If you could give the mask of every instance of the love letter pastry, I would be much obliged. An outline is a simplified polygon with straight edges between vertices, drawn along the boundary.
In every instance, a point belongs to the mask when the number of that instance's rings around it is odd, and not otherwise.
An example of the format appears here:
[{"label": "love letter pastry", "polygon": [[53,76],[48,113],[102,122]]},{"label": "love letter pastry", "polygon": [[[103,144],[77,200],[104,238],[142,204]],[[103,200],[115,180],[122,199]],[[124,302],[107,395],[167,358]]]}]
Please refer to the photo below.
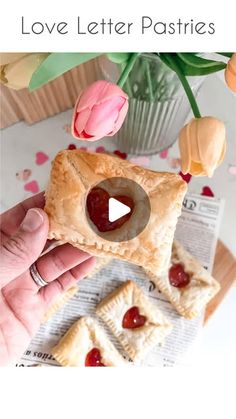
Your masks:
[{"label": "love letter pastry", "polygon": [[[100,256],[119,258],[158,272],[162,271],[169,262],[174,233],[178,217],[181,211],[182,201],[186,191],[186,183],[176,174],[154,172],[134,165],[117,157],[99,153],[92,153],[76,150],[64,150],[59,153],[53,162],[50,181],[46,193],[46,201],[45,210],[48,214],[50,223],[49,238],[67,242],[92,254]],[[150,216],[147,224],[141,233],[128,240],[119,241],[118,237],[123,237],[130,227],[132,219],[140,223],[144,212],[143,203],[138,201],[139,195],[134,196],[134,189],[122,187],[122,199],[126,202],[132,202],[132,210],[129,219],[123,218],[122,225],[116,222],[112,226],[113,231],[107,231],[102,223],[101,211],[91,212],[98,198],[106,205],[107,196],[112,196],[112,182],[114,178],[128,179],[140,186],[148,197],[150,205]],[[105,180],[111,180],[110,190],[102,190],[96,186]],[[90,199],[89,206],[86,199],[90,193]],[[91,190],[94,201],[91,202]],[[109,230],[111,225],[107,223]],[[101,219],[96,220],[100,215]]]},{"label": "love letter pastry", "polygon": [[52,354],[57,361],[64,366],[118,366],[125,365],[126,363],[122,356],[118,352],[102,330],[92,318],[88,317],[83,317],[76,321],[71,327],[56,346],[52,350]]},{"label": "love letter pastry", "polygon": [[159,343],[163,343],[164,339],[172,331],[172,326],[159,309],[153,304],[149,300],[142,290],[132,281],[128,281],[123,284],[111,294],[106,297],[98,306],[95,313],[105,322],[122,345],[125,350],[132,360],[139,361],[143,358],[150,349]]},{"label": "love letter pastry", "polygon": [[208,273],[194,257],[181,246],[179,242],[175,241],[173,243],[171,260],[168,270],[162,275],[158,275],[150,271],[146,271],[149,277],[156,285],[159,290],[165,295],[180,314],[189,319],[197,316],[209,301],[213,298],[220,288],[220,284]]}]

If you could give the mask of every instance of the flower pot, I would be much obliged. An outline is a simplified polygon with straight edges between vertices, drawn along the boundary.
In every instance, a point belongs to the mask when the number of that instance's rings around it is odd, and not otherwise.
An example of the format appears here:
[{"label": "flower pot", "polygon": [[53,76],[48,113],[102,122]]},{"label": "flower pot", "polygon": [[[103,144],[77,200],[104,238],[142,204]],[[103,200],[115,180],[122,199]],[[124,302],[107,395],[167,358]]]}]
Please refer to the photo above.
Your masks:
[{"label": "flower pot", "polygon": [[[154,154],[170,147],[176,140],[180,130],[184,124],[191,109],[186,95],[176,74],[165,65],[156,54],[141,54],[138,58],[123,88],[125,92],[129,95],[129,111],[122,127],[116,135],[117,144],[120,150],[129,153],[139,155],[149,155]],[[122,69],[115,64],[109,61],[104,55],[99,58],[99,65],[104,78],[113,82],[117,81]],[[196,95],[205,77],[189,77],[188,79],[195,95]]]}]

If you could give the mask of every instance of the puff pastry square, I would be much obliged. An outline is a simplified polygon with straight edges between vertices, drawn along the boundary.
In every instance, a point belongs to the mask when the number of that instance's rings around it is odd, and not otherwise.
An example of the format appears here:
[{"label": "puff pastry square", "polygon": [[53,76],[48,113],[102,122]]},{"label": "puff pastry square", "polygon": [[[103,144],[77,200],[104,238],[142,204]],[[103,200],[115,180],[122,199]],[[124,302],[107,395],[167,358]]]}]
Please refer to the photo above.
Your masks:
[{"label": "puff pastry square", "polygon": [[[187,188],[186,183],[176,174],[154,172],[134,165],[117,157],[99,153],[92,153],[76,150],[64,150],[59,153],[53,162],[50,181],[46,193],[46,201],[45,210],[48,214],[50,223],[49,238],[68,242],[94,255],[119,258],[159,272],[165,268],[169,262],[174,233],[178,217],[181,211],[182,202]],[[100,182],[111,177],[119,177],[131,179],[140,185],[148,195],[151,208],[150,220],[144,230],[137,236],[130,240],[120,242],[107,240],[99,235],[90,227],[86,213],[86,198],[90,190]]]},{"label": "puff pastry square", "polygon": [[[215,295],[220,289],[220,284],[202,267],[200,263],[175,240],[173,243],[171,260],[169,268],[164,274],[159,276],[152,272],[146,271],[150,279],[155,283],[157,287],[169,300],[179,313],[189,320],[199,315],[205,306]],[[189,282],[186,286],[178,287],[171,285],[169,278],[169,270],[171,266],[181,265],[184,271],[188,276]]]},{"label": "puff pastry square", "polygon": [[[140,361],[150,349],[159,343],[163,343],[164,339],[172,331],[172,326],[159,309],[151,303],[142,290],[132,281],[127,281],[101,302],[96,309],[96,313],[108,326],[119,341],[129,356],[134,361]],[[144,317],[146,320],[142,326],[135,328],[123,328],[124,317],[132,308],[138,309],[139,314],[139,319]]]},{"label": "puff pastry square", "polygon": [[114,347],[102,330],[92,318],[88,317],[83,317],[74,323],[57,345],[51,351],[54,357],[61,365],[65,366],[78,367],[85,366],[87,355],[94,349],[99,350],[101,357],[101,361],[104,366],[119,366],[127,364],[123,358]]}]

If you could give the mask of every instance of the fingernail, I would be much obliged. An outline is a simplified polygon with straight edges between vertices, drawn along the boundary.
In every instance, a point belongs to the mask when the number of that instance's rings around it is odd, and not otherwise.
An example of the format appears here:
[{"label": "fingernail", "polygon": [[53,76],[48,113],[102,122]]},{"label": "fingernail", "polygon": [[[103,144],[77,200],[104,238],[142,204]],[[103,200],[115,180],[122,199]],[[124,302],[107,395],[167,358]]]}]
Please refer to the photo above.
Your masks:
[{"label": "fingernail", "polygon": [[43,224],[44,220],[44,219],[40,212],[36,209],[29,209],[25,217],[22,222],[21,227],[25,232],[32,232],[36,230]]}]

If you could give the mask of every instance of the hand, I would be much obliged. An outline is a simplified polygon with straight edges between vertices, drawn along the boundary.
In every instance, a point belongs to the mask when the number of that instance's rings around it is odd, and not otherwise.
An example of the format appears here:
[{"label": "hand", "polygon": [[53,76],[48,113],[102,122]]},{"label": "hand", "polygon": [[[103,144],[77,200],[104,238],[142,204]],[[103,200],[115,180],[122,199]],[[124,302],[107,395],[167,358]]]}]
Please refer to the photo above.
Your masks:
[{"label": "hand", "polygon": [[[0,219],[1,223],[0,272],[0,365],[14,364],[24,352],[40,325],[43,316],[48,308],[58,296],[73,285],[79,279],[85,276],[95,264],[95,259],[88,254],[67,244],[59,246],[39,257],[43,250],[50,245],[47,241],[48,229],[48,216],[42,209],[44,205],[44,195],[41,193],[31,198],[26,200],[3,214]],[[38,270],[43,279],[50,284],[40,289],[33,280],[29,272],[29,268],[36,260]]]}]

